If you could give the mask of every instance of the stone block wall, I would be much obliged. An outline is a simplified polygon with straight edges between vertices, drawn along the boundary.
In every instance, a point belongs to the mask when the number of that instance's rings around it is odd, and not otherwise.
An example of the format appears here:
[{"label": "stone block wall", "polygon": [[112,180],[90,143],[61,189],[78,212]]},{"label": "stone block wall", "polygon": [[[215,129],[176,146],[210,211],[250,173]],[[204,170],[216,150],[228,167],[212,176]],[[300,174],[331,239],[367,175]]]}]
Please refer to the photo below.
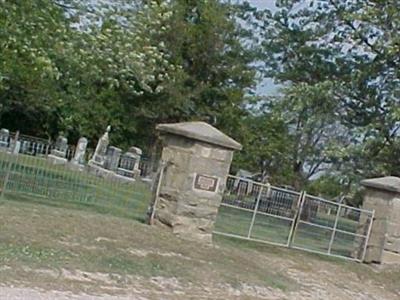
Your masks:
[{"label": "stone block wall", "polygon": [[386,226],[387,228],[387,235],[385,243],[385,250],[396,253],[400,255],[400,199],[399,195],[391,201],[391,208],[387,222]]},{"label": "stone block wall", "polygon": [[[375,214],[365,257],[365,262],[385,263],[400,262],[400,192],[397,191],[397,182],[400,182],[400,179],[393,177],[374,179],[364,181],[365,190],[363,206],[364,209],[375,210]],[[390,184],[386,183],[387,180]]]},{"label": "stone block wall", "polygon": [[[162,160],[167,162],[156,207],[156,219],[170,227],[175,234],[189,240],[196,240],[211,243],[213,227],[222,198],[225,187],[225,183],[232,159],[233,151],[228,149],[214,145],[180,136],[166,134],[163,138],[164,146],[162,154]],[[215,192],[203,190],[195,187],[196,178],[199,174],[211,177],[217,181]]]},{"label": "stone block wall", "polygon": [[390,212],[390,200],[387,194],[381,191],[377,190],[369,190],[364,197],[363,208],[369,210],[375,210],[375,214],[373,224],[370,235],[369,242],[367,248],[365,259],[366,262],[380,262],[383,252],[385,241],[385,237],[387,229],[387,224],[388,216]]}]

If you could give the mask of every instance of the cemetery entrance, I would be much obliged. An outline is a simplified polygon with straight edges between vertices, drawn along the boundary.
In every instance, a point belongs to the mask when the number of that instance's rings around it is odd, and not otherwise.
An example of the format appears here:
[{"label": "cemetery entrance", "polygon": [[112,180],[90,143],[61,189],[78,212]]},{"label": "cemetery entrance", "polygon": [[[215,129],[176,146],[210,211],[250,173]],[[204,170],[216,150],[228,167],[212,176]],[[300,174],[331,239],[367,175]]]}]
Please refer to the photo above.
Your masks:
[{"label": "cemetery entrance", "polygon": [[225,191],[216,222],[214,234],[303,250],[358,261],[363,261],[372,224],[374,212],[353,207],[310,195],[305,192],[299,192],[284,188],[269,185],[230,175],[227,179]]}]

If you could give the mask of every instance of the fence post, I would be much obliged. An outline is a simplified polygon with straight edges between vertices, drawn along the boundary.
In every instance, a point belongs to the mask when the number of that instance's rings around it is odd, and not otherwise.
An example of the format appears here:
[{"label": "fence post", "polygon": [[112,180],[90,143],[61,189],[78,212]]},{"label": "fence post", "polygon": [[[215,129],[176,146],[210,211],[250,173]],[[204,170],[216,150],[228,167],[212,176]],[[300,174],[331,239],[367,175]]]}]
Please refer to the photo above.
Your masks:
[{"label": "fence post", "polygon": [[287,247],[290,248],[295,237],[296,232],[298,225],[299,219],[300,219],[303,206],[306,196],[306,192],[304,191],[302,191],[299,196],[299,200],[298,202],[297,209],[294,216],[293,217],[292,226],[291,226],[288,238]]},{"label": "fence post", "polygon": [[159,174],[155,179],[157,180],[157,184],[156,188],[154,192],[154,201],[152,204],[151,211],[148,222],[150,226],[154,224],[154,220],[156,209],[157,204],[160,191],[163,177],[166,165],[167,164],[163,161],[160,162],[160,167]]},{"label": "fence post", "polygon": [[4,179],[3,186],[1,192],[0,199],[3,200],[4,200],[5,191],[8,183],[11,170],[14,163],[14,155],[15,155],[16,158],[18,155],[19,154],[14,154],[14,150],[15,151],[19,137],[19,131],[17,131],[15,135],[13,144],[11,148],[11,154],[10,161],[8,162],[6,174]]},{"label": "fence post", "polygon": [[[247,238],[249,239],[251,236],[251,234],[255,220],[259,205],[259,204],[264,186],[262,185],[261,184],[260,189],[257,198],[255,207],[253,213],[251,222],[248,233]],[[268,184],[268,190],[269,192],[270,187]],[[267,193],[268,195],[268,192]]]},{"label": "fence post", "polygon": [[337,211],[332,233],[328,248],[328,254],[331,254],[331,250],[334,240],[335,235],[338,222],[338,220],[340,216],[340,211],[342,207],[342,206],[339,202],[338,206],[338,210]]},{"label": "fence post", "polygon": [[370,236],[372,228],[372,226],[374,219],[375,214],[375,210],[373,210],[371,215],[369,227],[368,226],[367,234],[365,238],[365,244],[364,244],[362,256],[360,262],[363,262],[365,260],[366,252]]}]

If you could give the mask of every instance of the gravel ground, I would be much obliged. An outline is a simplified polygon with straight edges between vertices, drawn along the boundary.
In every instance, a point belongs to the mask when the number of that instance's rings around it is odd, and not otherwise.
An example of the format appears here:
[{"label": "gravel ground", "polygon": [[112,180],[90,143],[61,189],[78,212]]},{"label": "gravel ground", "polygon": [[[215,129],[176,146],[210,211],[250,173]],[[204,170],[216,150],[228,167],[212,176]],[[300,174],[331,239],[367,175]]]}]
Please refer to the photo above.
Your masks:
[{"label": "gravel ground", "polygon": [[0,287],[0,300],[11,300],[106,300],[126,300],[130,299],[135,300],[142,300],[147,298],[132,296],[134,295],[120,296],[104,295],[100,295],[74,294],[70,292],[56,291],[46,291],[35,289],[30,288],[10,287],[6,287],[2,286],[4,287]]}]

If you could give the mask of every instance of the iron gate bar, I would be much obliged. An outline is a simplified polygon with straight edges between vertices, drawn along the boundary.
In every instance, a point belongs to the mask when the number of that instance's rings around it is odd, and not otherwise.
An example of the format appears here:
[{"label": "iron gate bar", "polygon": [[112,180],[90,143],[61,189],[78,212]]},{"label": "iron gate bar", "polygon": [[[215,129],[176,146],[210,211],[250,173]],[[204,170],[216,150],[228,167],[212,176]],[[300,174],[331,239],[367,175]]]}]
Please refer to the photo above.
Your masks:
[{"label": "iron gate bar", "polygon": [[317,200],[331,204],[338,206],[339,205],[343,207],[343,208],[347,208],[356,211],[364,212],[371,215],[372,211],[360,208],[354,207],[344,204],[336,202],[322,198],[308,194],[307,195],[308,198]]},{"label": "iron gate bar", "polygon": [[[229,223],[221,223],[229,228],[226,233],[216,227],[215,234],[235,238],[291,248],[360,262],[364,260],[374,217],[374,211],[353,207],[307,194],[306,191],[298,192],[261,183],[245,178],[229,175],[227,178],[226,191],[220,206],[252,213],[250,226],[245,234],[242,230],[246,227],[246,216],[238,214],[238,218],[243,218],[243,229],[231,227]],[[327,251],[320,251],[312,248],[316,246],[318,248],[321,240],[314,236],[318,231],[305,231],[300,241],[306,245],[295,245],[299,224],[304,224],[313,228],[319,228],[331,232]],[[288,221],[287,223],[269,222],[257,224],[259,233],[264,239],[252,237],[258,214],[280,220]],[[337,250],[344,255],[332,253],[336,240],[337,233],[344,234],[337,241]],[[302,220],[303,212],[311,213],[311,219]],[[288,234],[286,243],[271,241],[282,238]],[[331,212],[334,208],[338,209],[332,218]],[[360,234],[359,228],[364,228],[362,232],[367,234]],[[341,216],[342,209],[346,209],[345,214]],[[339,224],[343,224],[344,231],[340,228]],[[306,201],[309,206],[305,212]],[[229,211],[224,216],[229,218]],[[277,231],[273,228],[278,225]],[[287,217],[283,215],[289,215],[294,217]],[[288,228],[288,232],[283,228]],[[239,231],[236,235],[235,230]],[[267,187],[267,193],[264,192]],[[314,241],[316,245],[312,246]],[[339,220],[343,219],[344,223]]]},{"label": "iron gate bar", "polygon": [[258,211],[257,214],[259,214],[269,216],[276,218],[285,220],[289,221],[293,221],[293,218],[286,217],[277,215],[274,215],[269,213]]},{"label": "iron gate bar", "polygon": [[339,255],[335,254],[327,254],[327,252],[324,252],[307,248],[305,248],[297,246],[292,246],[289,248],[294,249],[301,250],[303,251],[317,254],[326,255],[338,258],[349,260],[351,261],[362,262],[362,260],[357,258],[346,256]]},{"label": "iron gate bar", "polygon": [[[271,186],[272,189],[284,192],[289,194],[300,195],[301,193],[301,192],[290,190],[274,186]],[[254,181],[253,181],[255,183],[259,183]],[[262,185],[266,185],[268,184],[264,184]]]},{"label": "iron gate bar", "polygon": [[[299,220],[298,223],[300,223],[316,227],[323,229],[329,230],[333,230],[333,227],[325,226],[327,225],[322,225],[314,223],[308,222],[301,220]],[[347,233],[345,230],[344,233]]]},{"label": "iron gate bar", "polygon": [[[309,195],[306,195],[303,200],[302,205],[298,213],[299,217],[298,223],[304,224],[332,231],[331,239],[328,247],[328,251],[326,252],[316,250],[298,246],[290,246],[293,248],[305,251],[321,254],[350,259],[356,261],[362,262],[363,260],[358,258],[350,257],[342,255],[336,255],[331,253],[332,243],[333,245],[333,239],[337,231],[338,232],[363,239],[365,244],[364,244],[362,256],[365,256],[365,252],[366,250],[365,246],[368,242],[369,236],[355,233],[349,231],[337,229],[338,221],[340,217],[340,210],[344,205],[317,197]],[[303,211],[304,204],[307,200],[307,198],[311,200],[316,200],[336,206],[338,210],[335,219],[334,225],[333,227],[322,225],[316,223],[308,222],[301,220],[302,211]],[[371,211],[353,208],[354,207],[349,207],[352,211],[366,212],[368,216],[371,214]],[[297,231],[297,225],[296,223],[295,234]],[[371,226],[372,224],[371,220],[369,226]]]},{"label": "iron gate bar", "polygon": [[[294,218],[283,217],[285,216],[274,215],[272,214],[259,211],[257,211],[257,215],[258,214],[269,216],[276,218],[285,220],[290,221],[294,220],[292,219]],[[249,208],[240,207],[229,204],[223,203],[221,203],[221,206],[228,207],[240,210],[251,212],[255,211],[254,210]]]},{"label": "iron gate bar", "polygon": [[[330,227],[318,224],[307,222],[299,220],[299,224],[300,223],[316,227],[323,229],[330,230],[334,230],[333,227]],[[367,236],[365,235],[354,233],[347,231],[339,229],[335,229],[335,231],[341,233],[350,235],[364,238]]]},{"label": "iron gate bar", "polygon": [[336,232],[350,235],[358,237],[364,238],[367,236],[365,235],[360,234],[349,232],[350,231],[346,231],[339,229],[335,229]]},{"label": "iron gate bar", "polygon": [[[213,233],[230,237],[234,237],[242,239],[265,243],[268,244],[287,247],[293,225],[295,214],[291,217],[287,217],[276,214],[265,212],[260,210],[261,202],[264,198],[268,201],[271,197],[272,191],[278,192],[282,192],[291,196],[300,196],[301,193],[280,188],[274,187],[268,184],[259,183],[249,179],[231,175],[228,175],[226,187],[229,192],[224,195],[227,197],[237,195],[241,197],[248,195],[254,198],[254,192],[257,191],[257,196],[255,205],[251,208],[233,204],[225,203],[226,199],[225,196],[222,200],[221,206],[242,211],[252,212],[252,216],[249,228],[246,235],[242,234],[227,233],[218,230],[214,230]],[[289,223],[284,227],[288,227],[288,236],[285,243],[278,242],[251,237],[252,235],[257,214],[273,218],[279,220],[287,221]],[[252,185],[249,191],[247,187],[241,186],[241,181]],[[260,187],[258,191],[253,187]],[[265,188],[267,189],[267,193],[265,193]],[[290,201],[296,201],[291,198]],[[230,178],[232,181],[228,182]],[[249,203],[244,202],[245,205]]]},{"label": "iron gate bar", "polygon": [[247,238],[249,237],[239,235],[226,233],[218,231],[213,231],[213,234],[215,234],[223,236],[231,237],[249,241],[259,242],[265,244],[269,245],[280,246],[280,247],[285,246],[285,244],[269,241],[267,241],[255,238]]},{"label": "iron gate bar", "polygon": [[288,247],[290,248],[294,238],[295,229],[297,228],[299,214],[296,213],[299,211],[301,205],[302,205],[304,197],[304,192],[301,192],[298,198],[297,204],[296,207],[297,211],[296,212],[292,223],[291,226],[288,239],[287,246]]},{"label": "iron gate bar", "polygon": [[300,196],[299,199],[299,204],[294,220],[293,232],[291,238],[291,239],[289,242],[288,247],[291,248],[296,235],[297,230],[300,219],[301,213],[306,195],[306,193],[307,192],[303,191]]},{"label": "iron gate bar", "polygon": [[[261,186],[257,197],[256,203],[253,214],[247,237],[250,238],[251,236],[252,231],[253,227],[257,212],[261,196],[262,192],[264,188],[264,186]],[[268,186],[267,194],[268,194],[270,187]]]}]

